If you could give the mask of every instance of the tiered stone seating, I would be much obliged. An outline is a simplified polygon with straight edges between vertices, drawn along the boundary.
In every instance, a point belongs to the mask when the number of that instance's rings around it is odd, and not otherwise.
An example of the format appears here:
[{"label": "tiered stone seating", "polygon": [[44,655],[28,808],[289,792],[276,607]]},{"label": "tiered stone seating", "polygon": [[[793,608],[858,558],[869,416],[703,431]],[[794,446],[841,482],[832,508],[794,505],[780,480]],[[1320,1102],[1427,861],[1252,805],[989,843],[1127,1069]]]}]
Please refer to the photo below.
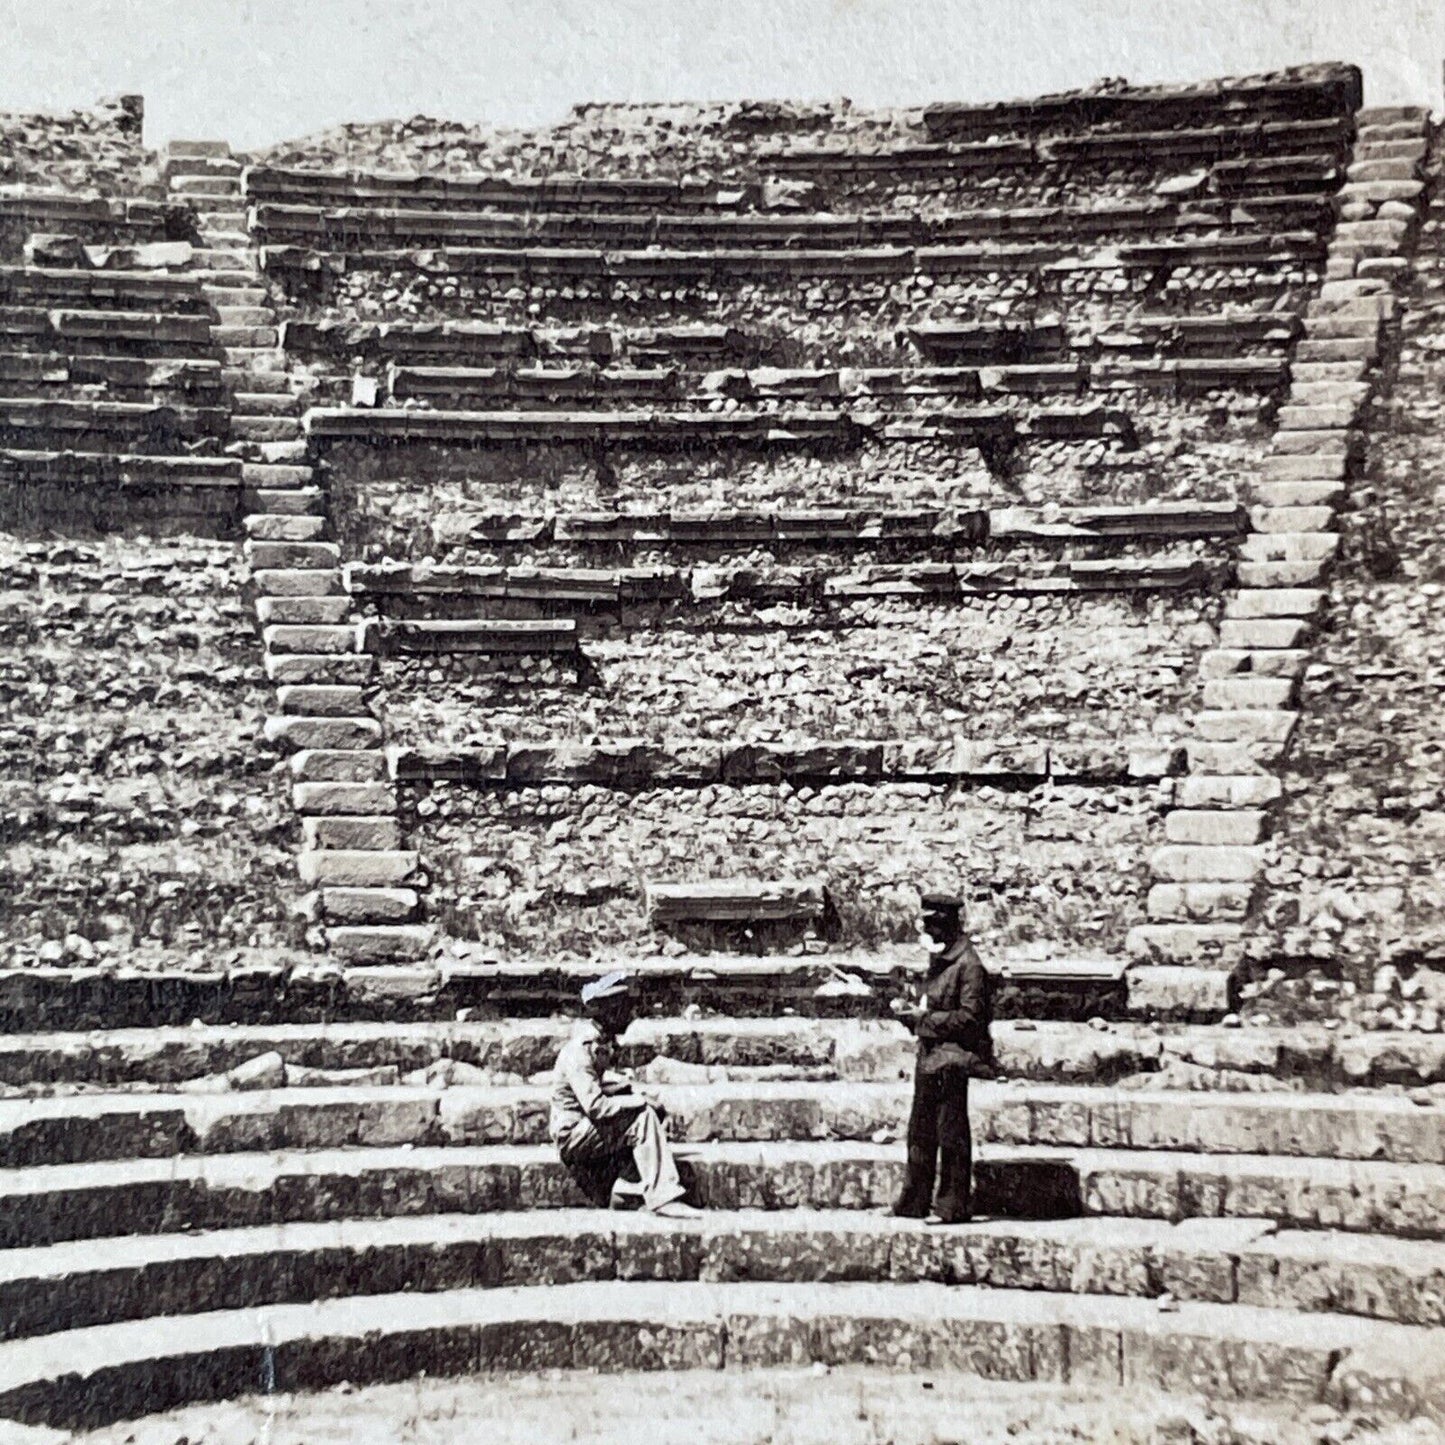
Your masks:
[{"label": "tiered stone seating", "polygon": [[64,1087],[78,1092],[0,1101],[1,1410],[13,1419],[73,1429],[251,1389],[265,1358],[278,1391],[370,1382],[423,1368],[438,1374],[511,1367],[695,1368],[727,1366],[854,1362],[866,1328],[868,1360],[1029,1381],[1208,1393],[1214,1403],[1288,1397],[1399,1416],[1437,1407],[1429,1360],[1439,1326],[1441,1141],[1430,1110],[1384,1094],[1175,1092],[1150,1086],[1161,1057],[1206,1059],[1217,1078],[1283,1047],[1317,1048],[1311,1081],[1319,1088],[1330,1042],[1193,1029],[1162,1040],[1125,1031],[1000,1029],[1000,1058],[1018,1075],[1111,1056],[1137,1087],[979,1085],[975,1102],[980,1206],[995,1217],[959,1230],[933,1231],[876,1214],[897,1186],[910,1043],[898,1025],[725,1019],[635,1025],[626,1056],[666,1102],[705,1221],[683,1226],[586,1208],[543,1140],[546,1077],[518,1082],[553,1059],[559,1023],[207,1028],[13,1038],[0,1042],[0,1072],[9,1088]]},{"label": "tiered stone seating", "polygon": [[[928,177],[994,166],[1002,187],[944,191],[920,207],[907,163],[891,181],[868,159],[867,209],[827,158],[802,187],[798,169],[820,159],[792,141],[757,147],[745,166],[689,181],[317,173],[252,166],[239,181],[261,267],[305,312],[283,318],[282,344],[307,375],[306,438],[336,477],[355,477],[355,510],[338,532],[372,559],[345,572],[387,691],[387,739],[418,764],[397,774],[404,819],[452,858],[467,825],[526,831],[528,803],[478,753],[574,744],[574,729],[615,751],[642,720],[619,698],[698,628],[732,627],[758,609],[802,609],[777,638],[809,696],[809,638],[847,629],[966,627],[942,616],[994,600],[1087,607],[1092,596],[1203,598],[1230,584],[1249,475],[1244,439],[1201,490],[1187,463],[1168,484],[1143,452],[1167,426],[1204,441],[1202,408],[1221,405],[1233,428],[1265,427],[1286,384],[1302,305],[1319,278],[1351,132],[1338,77],[1326,72],[1304,114],[1280,113],[1294,80],[1247,101],[1167,94],[1118,111],[1074,97],[1047,115],[999,110],[982,145],[967,135],[974,112],[930,111],[911,150]],[[1016,737],[1017,723],[967,744],[1050,758],[1033,776],[1074,781],[1169,779],[1181,737],[1142,738]],[[771,703],[757,743],[825,749],[832,740]],[[988,534],[947,527],[928,478],[964,469],[971,481],[949,487],[948,510],[996,519]],[[892,767],[875,798],[929,775],[982,787],[990,772]],[[668,767],[630,775],[639,817],[663,810]],[[1228,981],[1214,973],[1162,1008],[1224,1008]],[[468,742],[444,719],[447,688],[484,727]],[[637,871],[661,885],[722,887],[728,877],[656,875],[650,858]],[[766,883],[814,864],[769,846]],[[473,896],[442,930],[494,927]],[[497,733],[524,720],[513,700],[530,689],[538,700],[524,737]],[[571,878],[573,896],[611,898],[616,883]],[[446,898],[461,886],[447,860],[427,870]],[[802,531],[778,509],[805,499],[814,512]],[[738,806],[766,783],[732,772]],[[418,506],[422,475],[438,477],[434,504]],[[582,715],[554,688],[583,688]],[[462,800],[485,777],[495,800]],[[816,467],[801,498],[792,470]],[[563,804],[553,828],[579,826]],[[687,704],[668,694],[661,717]]]},{"label": "tiered stone seating", "polygon": [[0,490],[8,520],[25,528],[52,519],[105,531],[136,524],[213,533],[235,532],[239,518],[241,462],[222,451],[230,436],[230,417],[205,299],[193,277],[162,272],[11,266],[0,268]]},{"label": "tiered stone seating", "polygon": [[[131,316],[203,314],[117,282],[122,321],[68,334],[126,395],[73,398],[19,366],[0,424],[42,436],[84,423],[114,446],[165,421],[174,458],[234,465],[269,715],[301,837],[271,827],[258,887],[295,854],[308,955],[216,957],[128,969],[65,944],[0,971],[0,1415],[69,1431],[193,1400],[472,1371],[880,1364],[1113,1391],[1146,1389],[1438,1420],[1445,1056],[1435,1032],[1300,1027],[1243,960],[1268,906],[1269,830],[1296,804],[1275,772],[1295,721],[1375,358],[1417,223],[1372,116],[1351,155],[1359,77],[1331,69],[1235,84],[928,111],[905,148],[751,146],[747,165],[692,180],[344,177],[250,169],[217,144],[176,147],[167,173],[197,214],[195,270],[218,370],[166,370]],[[919,982],[918,892],[960,886],[998,994],[998,1075],[973,1086],[980,1221],[946,1231],[881,1216],[899,1186],[913,1042],[887,1008]],[[646,1003],[620,1059],[665,1102],[700,1226],[597,1211],[572,1187],[544,1136],[550,1069],[580,985],[625,959]],[[1199,234],[1120,236],[1116,265],[1059,220],[1094,188],[1112,227],[1189,209]],[[1344,173],[1340,222],[1265,251],[1201,220],[1255,207],[1269,238],[1288,232],[1272,197],[1313,215]],[[402,226],[447,256],[418,290],[351,262]],[[310,225],[329,258],[318,282],[261,260],[273,231]],[[957,224],[1061,227],[1057,236],[937,249],[918,238]],[[919,210],[890,193],[982,175],[1002,180],[985,213],[947,193]],[[52,301],[16,294],[16,358],[52,346]],[[624,295],[610,254],[574,235],[657,243],[625,260],[647,284]],[[574,251],[517,270],[546,225]],[[42,801],[60,822],[83,801],[70,781]],[[916,231],[869,230],[871,216],[917,215]],[[486,255],[449,241],[488,227]]]}]

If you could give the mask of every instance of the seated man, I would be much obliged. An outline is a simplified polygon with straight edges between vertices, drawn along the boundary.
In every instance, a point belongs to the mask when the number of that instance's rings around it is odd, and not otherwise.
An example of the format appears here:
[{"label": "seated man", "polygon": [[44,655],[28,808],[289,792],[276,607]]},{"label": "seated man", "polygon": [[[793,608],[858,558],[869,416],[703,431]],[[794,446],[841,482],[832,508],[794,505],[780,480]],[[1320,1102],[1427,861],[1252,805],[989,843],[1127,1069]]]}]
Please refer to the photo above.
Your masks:
[{"label": "seated man", "polygon": [[899,1216],[922,1218],[935,1225],[967,1222],[972,1212],[972,1144],[968,1108],[969,1077],[986,1077],[996,1072],[991,1043],[992,984],[973,947],[962,933],[962,901],[952,897],[924,897],[924,928],[929,937],[930,957],[922,998],[916,1003],[894,1000],[894,1013],[913,1026],[919,1040],[913,1102],[907,1130],[907,1170],[903,1193],[892,1211]]},{"label": "seated man", "polygon": [[645,1209],[666,1218],[696,1218],[700,1212],[683,1202],[684,1190],[668,1145],[659,1108],[624,1081],[604,1077],[616,1043],[635,1016],[628,976],[618,971],[585,986],[580,995],[587,1017],[577,1021],[555,1065],[549,1129],[563,1162],[584,1192],[596,1203],[616,1205],[620,1180],[632,1180],[639,1186]]}]

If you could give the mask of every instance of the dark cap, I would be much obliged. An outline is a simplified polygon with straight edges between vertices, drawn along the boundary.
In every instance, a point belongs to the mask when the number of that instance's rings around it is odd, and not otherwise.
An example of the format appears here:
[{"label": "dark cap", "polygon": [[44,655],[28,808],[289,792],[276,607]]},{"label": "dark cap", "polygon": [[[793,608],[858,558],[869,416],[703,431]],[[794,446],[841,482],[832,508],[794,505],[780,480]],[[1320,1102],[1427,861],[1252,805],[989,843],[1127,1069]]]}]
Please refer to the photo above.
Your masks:
[{"label": "dark cap", "polygon": [[956,915],[964,910],[965,900],[961,895],[937,893],[923,895],[921,901],[924,914]]}]

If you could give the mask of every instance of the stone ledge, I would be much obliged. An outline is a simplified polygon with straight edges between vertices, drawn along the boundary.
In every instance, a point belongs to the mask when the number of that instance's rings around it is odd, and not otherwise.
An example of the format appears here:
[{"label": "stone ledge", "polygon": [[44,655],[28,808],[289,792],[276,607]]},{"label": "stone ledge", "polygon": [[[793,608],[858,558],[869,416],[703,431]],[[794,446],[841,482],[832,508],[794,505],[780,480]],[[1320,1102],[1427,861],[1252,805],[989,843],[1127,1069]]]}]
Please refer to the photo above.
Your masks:
[{"label": "stone ledge", "polygon": [[[453,567],[418,564],[347,564],[344,571],[346,589],[354,595],[388,598],[455,598],[612,608],[651,602],[703,604],[727,601],[850,599],[890,596],[922,596],[943,600],[995,594],[1048,594],[1197,589],[1209,583],[1209,568],[1200,559],[1163,557],[1023,564],[997,563],[947,563],[879,564],[848,571],[802,567],[775,568],[711,566],[694,569],[663,567],[636,569]],[[717,544],[744,544],[740,533],[719,525],[707,541]],[[266,621],[340,621],[345,611],[339,608],[337,617],[265,617]]]},{"label": "stone ledge", "polygon": [[[1,1405],[12,1418],[76,1428],[254,1391],[258,1379],[283,1392],[391,1380],[404,1360],[406,1370],[444,1378],[487,1371],[571,1368],[608,1371],[791,1367],[816,1361],[823,1368],[859,1361],[1020,1381],[1139,1387],[1185,1395],[1227,1389],[1229,1399],[1309,1402],[1358,1389],[1361,1400],[1398,1418],[1412,1414],[1434,1391],[1412,1368],[1426,1337],[1410,1327],[1290,1315],[1238,1306],[1186,1302],[1162,1324],[1154,1301],[1060,1296],[919,1282],[882,1309],[878,1287],[866,1284],[689,1284],[611,1281],[554,1285],[548,1290],[461,1290],[434,1295],[396,1294],[215,1314],[204,1331],[163,1334],[147,1323],[114,1326],[61,1375],[54,1356],[12,1345]],[[1349,1371],[1357,1354],[1364,1372],[1357,1385]]]},{"label": "stone ledge", "polygon": [[812,920],[822,918],[825,890],[820,880],[779,880],[771,882],[731,880],[684,884],[647,883],[644,890],[649,921],[658,926],[681,922],[743,923],[767,920]]},{"label": "stone ledge", "polygon": [[298,246],[264,246],[258,251],[262,271],[274,275],[341,275],[370,271],[504,277],[520,282],[542,281],[720,284],[741,279],[799,279],[831,276],[897,280],[922,272],[931,276],[985,273],[1056,273],[1062,276],[1089,270],[1170,269],[1189,266],[1247,266],[1262,269],[1324,263],[1327,243],[1312,229],[1126,244],[1108,248],[1107,253],[1081,260],[1061,243],[1034,242],[823,249],[783,248],[769,250],[683,249],[608,250],[598,247],[448,247],[417,249],[354,249],[339,253]]},{"label": "stone ledge", "polygon": [[1117,437],[1128,447],[1136,445],[1132,424],[1124,412],[1100,406],[1052,407],[1017,413],[1004,408],[976,407],[894,415],[794,408],[775,412],[662,411],[642,408],[624,411],[527,410],[449,411],[418,408],[313,407],[302,417],[304,430],[313,443],[347,441],[437,442],[482,445],[526,445],[605,444],[662,447],[713,445],[791,446],[817,444],[854,448],[870,439],[883,442],[954,441],[967,445],[1034,438],[1057,440]]},{"label": "stone ledge", "polygon": [[329,320],[307,321],[291,319],[283,324],[283,347],[290,353],[348,360],[354,357],[388,361],[491,360],[506,364],[557,358],[605,363],[620,355],[680,361],[748,360],[758,355],[766,343],[725,324],[702,323],[648,328],[592,326],[524,328],[477,321],[377,322]]},{"label": "stone ledge", "polygon": [[442,205],[469,204],[475,206],[531,212],[548,203],[587,207],[659,207],[678,204],[692,209],[728,212],[756,205],[764,198],[758,187],[645,177],[606,177],[553,175],[537,178],[490,175],[449,176],[426,172],[326,171],[248,165],[241,174],[241,193],[251,200],[272,202],[329,200],[364,205],[380,201],[405,201]]},{"label": "stone ledge", "polygon": [[571,618],[540,620],[483,619],[444,621],[371,620],[361,624],[359,651],[389,655],[401,653],[430,654],[475,653],[525,655],[578,655],[579,641],[576,622]]},{"label": "stone ledge", "polygon": [[654,743],[632,738],[599,743],[533,742],[450,748],[388,749],[390,776],[406,783],[445,781],[497,788],[545,785],[602,786],[635,790],[722,783],[737,786],[785,781],[811,785],[848,782],[931,781],[945,784],[971,778],[1144,785],[1182,770],[1182,751],[1149,743],[1129,752],[1103,745],[1051,747],[1047,744],[1015,741],[917,740],[815,742],[787,744]]},{"label": "stone ledge", "polygon": [[[337,210],[315,205],[256,204],[248,217],[253,242],[269,252],[308,248],[312,254],[410,248],[420,246],[564,248],[591,245],[635,254],[647,248],[702,249],[716,256],[732,248],[862,249],[880,247],[920,248],[1015,238],[1037,241],[1188,232],[1256,227],[1267,220],[1279,227],[1326,229],[1335,214],[1328,197],[1317,193],[1340,174],[1318,164],[1272,178],[1274,195],[1192,197],[1182,202],[1161,198],[1086,206],[1051,205],[1007,208],[971,208],[948,214],[890,214],[844,215],[798,211],[785,215],[669,214],[661,211],[571,213],[538,207],[522,214],[458,208],[409,209],[364,203]],[[1302,183],[1313,186],[1314,193],[1288,189]]]}]

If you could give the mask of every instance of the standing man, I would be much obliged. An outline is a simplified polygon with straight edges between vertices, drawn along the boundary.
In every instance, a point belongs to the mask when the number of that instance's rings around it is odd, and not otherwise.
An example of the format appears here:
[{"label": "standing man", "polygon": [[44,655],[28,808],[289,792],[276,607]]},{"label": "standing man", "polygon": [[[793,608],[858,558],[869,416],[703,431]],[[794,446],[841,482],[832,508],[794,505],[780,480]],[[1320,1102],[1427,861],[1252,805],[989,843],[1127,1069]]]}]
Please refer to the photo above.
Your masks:
[{"label": "standing man", "polygon": [[694,1218],[701,1212],[683,1202],[684,1190],[666,1138],[661,1109],[624,1080],[605,1077],[618,1040],[636,1015],[628,975],[616,971],[583,987],[581,995],[585,1017],[577,1021],[556,1062],[548,1130],[565,1166],[590,1199],[616,1207],[623,1179],[639,1185],[645,1209],[666,1218]]},{"label": "standing man", "polygon": [[919,1003],[894,1000],[893,1011],[913,1027],[919,1039],[913,1102],[907,1130],[907,1171],[904,1189],[893,1210],[894,1215],[926,1219],[929,1224],[955,1224],[968,1221],[972,1211],[972,1144],[967,1099],[969,1078],[989,1076],[995,1071],[989,1027],[992,1019],[991,982],[974,949],[962,933],[963,899],[931,894],[923,898],[923,925],[929,941],[930,959],[923,993]]}]

